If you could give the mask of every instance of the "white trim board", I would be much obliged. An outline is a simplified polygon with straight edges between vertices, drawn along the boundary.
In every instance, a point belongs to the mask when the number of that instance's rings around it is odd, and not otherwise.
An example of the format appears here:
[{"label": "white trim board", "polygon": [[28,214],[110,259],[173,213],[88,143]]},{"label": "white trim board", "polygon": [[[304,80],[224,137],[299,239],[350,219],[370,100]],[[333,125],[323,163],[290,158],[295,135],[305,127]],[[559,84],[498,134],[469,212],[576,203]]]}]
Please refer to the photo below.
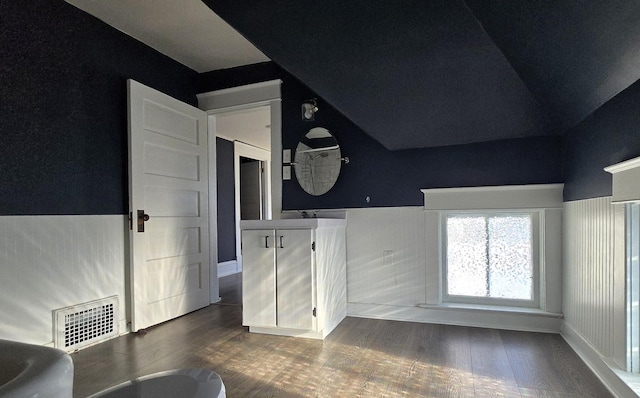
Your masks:
[{"label": "white trim board", "polygon": [[523,209],[546,208],[561,208],[563,201],[563,190],[564,184],[533,184],[531,185],[494,186],[481,187],[426,189],[420,190],[424,195],[425,202],[424,206],[425,210],[477,210],[500,209]]},{"label": "white trim board", "polygon": [[624,203],[640,201],[640,186],[637,182],[640,177],[640,156],[620,163],[609,166],[604,168],[605,171],[612,174],[612,203]]},{"label": "white trim board", "polygon": [[227,276],[233,275],[240,272],[238,261],[233,260],[222,262],[217,264],[218,274],[218,278],[221,278]]},{"label": "white trim board", "polygon": [[531,313],[508,311],[437,307],[430,308],[376,304],[348,303],[347,308],[347,316],[425,323],[432,323],[496,329],[554,333],[560,332],[561,319],[558,314]]},{"label": "white trim board", "polygon": [[251,104],[275,100],[279,101],[281,97],[280,91],[281,79],[274,80],[251,84],[197,94],[199,108],[206,111],[235,107],[246,104]]},{"label": "white trim board", "polygon": [[241,234],[240,225],[241,215],[240,192],[240,158],[244,157],[262,161],[264,162],[266,175],[266,186],[263,193],[267,211],[263,219],[272,219],[272,172],[271,161],[272,153],[263,149],[252,146],[235,140],[234,145],[234,177],[235,201],[234,205],[235,215],[235,229],[236,257],[240,271],[242,267]]},{"label": "white trim board", "polygon": [[562,321],[560,334],[564,339],[596,376],[614,396],[623,398],[626,397],[639,397],[616,373],[622,371],[614,370],[615,366],[612,359],[603,358],[596,349],[566,322]]},{"label": "white trim board", "polygon": [[[219,293],[219,274],[220,270],[218,264],[211,262],[210,267],[210,287],[211,285],[210,294],[210,303],[216,303],[221,301],[221,297]],[[213,287],[217,287],[214,289]]]},{"label": "white trim board", "polygon": [[610,166],[605,167],[604,170],[610,173],[616,173],[624,171],[632,170],[640,168],[640,157],[636,157]]},{"label": "white trim board", "polygon": [[[217,114],[240,110],[245,110],[263,106],[269,106],[271,114],[270,118],[271,122],[271,211],[274,218],[280,218],[282,205],[282,127],[281,80],[274,80],[197,94],[199,108],[206,111],[210,116],[209,120]],[[209,123],[210,129],[213,123]]]}]

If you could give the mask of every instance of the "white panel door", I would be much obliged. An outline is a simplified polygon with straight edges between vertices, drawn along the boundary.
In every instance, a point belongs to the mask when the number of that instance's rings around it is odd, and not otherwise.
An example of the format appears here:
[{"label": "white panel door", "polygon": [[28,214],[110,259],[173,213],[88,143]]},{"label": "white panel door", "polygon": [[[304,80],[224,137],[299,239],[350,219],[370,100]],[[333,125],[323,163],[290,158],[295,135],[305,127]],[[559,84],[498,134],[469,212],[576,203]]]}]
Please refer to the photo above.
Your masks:
[{"label": "white panel door", "polygon": [[275,241],[274,230],[243,230],[242,235],[242,253],[244,265],[242,275],[243,325],[248,326],[276,326],[276,306]]},{"label": "white panel door", "polygon": [[310,330],[314,330],[314,321],[313,310],[315,306],[315,298],[312,255],[313,231],[309,230],[276,230],[277,296],[277,327]]},{"label": "white panel door", "polygon": [[[209,294],[209,235],[208,166],[207,159],[208,143],[206,114],[202,111],[134,81],[128,80],[129,117],[129,185],[131,225],[130,238],[132,306],[132,330],[137,331],[206,306],[210,303]],[[148,221],[144,221],[142,214],[148,215]]]}]

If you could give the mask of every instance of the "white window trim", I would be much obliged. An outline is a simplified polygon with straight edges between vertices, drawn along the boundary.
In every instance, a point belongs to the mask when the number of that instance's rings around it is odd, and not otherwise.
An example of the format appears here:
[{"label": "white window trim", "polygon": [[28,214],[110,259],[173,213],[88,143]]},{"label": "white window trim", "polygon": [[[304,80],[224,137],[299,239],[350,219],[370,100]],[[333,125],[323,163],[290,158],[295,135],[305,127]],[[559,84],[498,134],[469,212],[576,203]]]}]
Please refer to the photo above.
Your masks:
[{"label": "white window trim", "polygon": [[[492,210],[476,211],[472,210],[458,211],[446,211],[440,212],[442,241],[441,253],[442,257],[441,262],[442,270],[441,274],[442,280],[441,284],[442,288],[442,302],[454,304],[472,304],[492,306],[532,308],[540,308],[540,260],[543,256],[542,249],[540,245],[540,227],[541,211],[535,210],[520,209],[518,210]],[[447,220],[448,216],[456,216],[458,215],[497,216],[520,215],[527,215],[531,217],[532,226],[531,233],[532,243],[533,285],[532,290],[533,296],[532,300],[502,299],[497,298],[449,295],[447,292],[447,241],[446,237],[447,229]]]},{"label": "white window trim", "polygon": [[640,201],[640,185],[636,183],[640,178],[640,156],[632,159],[606,167],[604,170],[612,175],[612,203],[614,204]]},{"label": "white window trim", "polygon": [[537,308],[545,312],[558,314],[562,312],[561,272],[562,200],[563,184],[538,184],[530,185],[427,189],[421,190],[425,199],[425,231],[427,238],[425,247],[427,273],[425,304],[432,306],[451,306],[452,302],[443,302],[443,246],[442,219],[444,214],[452,212],[471,211],[479,213],[497,211],[535,211],[539,213],[539,271],[538,282],[539,302]]},{"label": "white window trim", "polygon": [[[613,314],[613,331],[614,335],[613,358],[603,360],[609,369],[632,390],[640,396],[640,374],[634,372],[634,368],[640,363],[640,359],[630,354],[638,342],[634,343],[630,332],[637,333],[637,320],[632,319],[639,314],[629,311],[636,299],[630,290],[637,289],[639,275],[633,275],[628,249],[630,239],[634,239],[629,233],[629,212],[630,208],[627,204],[640,202],[640,186],[636,183],[640,177],[640,156],[604,168],[604,170],[612,175],[612,191],[611,202],[614,207],[614,216],[615,220],[613,249],[614,253],[614,285],[617,286],[614,299],[615,303]],[[600,357],[597,351],[594,358]]]},{"label": "white window trim", "polygon": [[640,310],[638,307],[640,300],[640,271],[638,265],[638,242],[640,242],[638,235],[638,218],[639,213],[638,202],[633,203],[629,203],[625,205],[626,253],[626,273],[627,287],[626,291],[627,311],[626,317],[627,335],[626,347],[627,353],[627,371],[635,373],[640,373],[640,353],[637,351],[640,346]]},{"label": "white window trim", "polygon": [[[626,204],[640,202],[640,186],[636,183],[640,177],[640,156],[604,168],[604,170],[612,175],[612,193],[611,202],[614,207],[615,219],[614,244],[614,258],[615,266],[614,283],[621,288],[616,290],[614,314],[614,360],[617,366],[628,374],[631,379],[624,381],[633,384],[634,390],[640,391],[638,375],[632,372],[632,359],[630,353],[634,348],[635,343],[629,334],[633,329],[630,322],[634,322],[631,312],[626,311],[633,305],[633,298],[630,294],[635,282],[629,268],[630,262],[627,251],[630,238],[628,234],[629,208]],[[635,362],[636,367],[640,361],[636,357]]]}]

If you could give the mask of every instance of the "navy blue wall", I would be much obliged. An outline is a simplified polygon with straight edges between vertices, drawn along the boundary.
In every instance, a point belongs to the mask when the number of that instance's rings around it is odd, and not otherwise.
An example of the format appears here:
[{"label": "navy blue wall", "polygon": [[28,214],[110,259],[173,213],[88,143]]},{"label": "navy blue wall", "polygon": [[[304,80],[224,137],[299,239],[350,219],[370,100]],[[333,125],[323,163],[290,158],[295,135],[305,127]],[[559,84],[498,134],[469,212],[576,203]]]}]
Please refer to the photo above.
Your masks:
[{"label": "navy blue wall", "polygon": [[561,171],[561,139],[557,137],[538,137],[456,146],[412,150],[390,151],[371,138],[319,97],[319,110],[313,122],[302,121],[300,106],[304,100],[318,96],[286,72],[272,63],[264,63],[250,66],[206,73],[200,76],[200,91],[204,92],[239,85],[274,79],[282,79],[283,130],[283,148],[295,149],[299,138],[313,127],[322,126],[331,131],[337,138],[343,154],[352,160],[349,164],[343,166],[339,179],[333,189],[323,196],[313,197],[303,191],[295,179],[283,182],[283,209],[302,209],[420,205],[424,202],[420,188],[518,184],[549,183],[562,182]]},{"label": "navy blue wall", "polygon": [[19,2],[0,2],[0,49],[0,68],[3,83],[0,87],[0,215],[21,214],[123,214],[127,212],[127,163],[126,78],[132,78],[190,104],[196,105],[194,93],[279,78],[283,80],[283,146],[294,149],[298,138],[312,127],[324,126],[334,133],[352,162],[344,167],[335,188],[321,197],[312,197],[303,192],[295,180],[283,182],[283,205],[285,209],[421,205],[422,199],[419,188],[487,185],[566,182],[565,200],[575,200],[611,194],[611,176],[601,168],[640,155],[640,82],[635,84],[611,100],[571,131],[561,140],[555,137],[533,138],[418,150],[388,151],[319,98],[320,109],[314,122],[303,122],[300,117],[300,102],[317,96],[289,74],[271,62],[198,75],[193,71],[62,1],[48,2],[26,0]]},{"label": "navy blue wall", "polygon": [[640,156],[640,80],[609,101],[567,134],[563,143],[563,174],[565,181],[564,200],[569,201],[611,195],[612,183],[612,176],[602,169],[607,166]]},{"label": "navy blue wall", "polygon": [[234,143],[220,138],[216,138],[217,191],[217,210],[218,258],[218,262],[222,262],[236,259],[235,246],[235,197],[234,156]]},{"label": "navy blue wall", "polygon": [[290,78],[283,83],[283,148],[295,148],[300,137],[313,127],[323,126],[335,135],[341,147],[342,155],[350,158],[350,163],[342,166],[340,176],[334,187],[322,197],[312,197],[302,190],[295,179],[283,182],[283,209],[343,208],[348,207],[416,206],[423,205],[422,188],[544,183],[561,182],[560,138],[556,137],[540,137],[499,141],[457,146],[395,151],[390,151],[374,140],[322,100],[318,104],[320,109],[313,122],[303,122],[300,113],[300,104],[306,99],[317,95]]},{"label": "navy blue wall", "polygon": [[127,187],[127,124],[126,79],[131,78],[193,105],[197,103],[195,96],[198,74],[63,1],[0,1],[0,73],[2,77],[0,117],[0,214],[125,214],[128,208]]}]

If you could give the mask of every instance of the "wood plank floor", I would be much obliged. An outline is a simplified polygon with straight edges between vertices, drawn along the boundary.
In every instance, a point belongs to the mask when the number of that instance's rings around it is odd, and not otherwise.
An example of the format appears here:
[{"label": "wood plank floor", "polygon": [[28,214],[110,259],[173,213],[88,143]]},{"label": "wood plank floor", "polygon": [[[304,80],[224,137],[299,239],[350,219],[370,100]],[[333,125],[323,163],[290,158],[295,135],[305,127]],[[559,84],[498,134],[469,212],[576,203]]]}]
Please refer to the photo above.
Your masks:
[{"label": "wood plank floor", "polygon": [[222,304],[216,304],[137,334],[129,334],[83,350],[73,354],[75,369],[74,397],[83,397],[132,378],[168,369],[198,367],[213,369],[222,377],[229,397],[534,397],[612,397],[609,393],[559,335],[508,331],[441,325],[377,320],[347,317],[324,341],[254,334],[241,325],[241,309],[237,287],[238,280],[228,279],[221,284]]}]

